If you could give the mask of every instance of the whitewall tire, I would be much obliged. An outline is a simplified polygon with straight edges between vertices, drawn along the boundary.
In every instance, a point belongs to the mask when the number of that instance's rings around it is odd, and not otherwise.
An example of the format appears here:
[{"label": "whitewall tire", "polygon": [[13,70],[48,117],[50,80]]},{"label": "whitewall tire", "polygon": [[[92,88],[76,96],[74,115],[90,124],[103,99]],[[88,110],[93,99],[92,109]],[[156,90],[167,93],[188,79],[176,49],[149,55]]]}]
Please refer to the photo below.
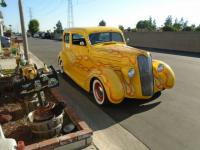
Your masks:
[{"label": "whitewall tire", "polygon": [[102,106],[103,105],[107,104],[108,102],[106,92],[103,86],[103,85],[99,80],[95,79],[93,82],[92,87],[93,96],[97,104]]},{"label": "whitewall tire", "polygon": [[64,72],[64,68],[62,60],[59,60],[59,66],[61,74],[65,73]]}]

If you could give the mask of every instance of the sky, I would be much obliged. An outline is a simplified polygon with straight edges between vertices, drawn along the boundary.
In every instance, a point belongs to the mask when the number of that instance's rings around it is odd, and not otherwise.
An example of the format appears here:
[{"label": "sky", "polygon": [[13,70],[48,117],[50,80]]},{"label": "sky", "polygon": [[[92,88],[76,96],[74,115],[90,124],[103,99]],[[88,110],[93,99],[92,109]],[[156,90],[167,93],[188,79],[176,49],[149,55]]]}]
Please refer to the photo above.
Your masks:
[{"label": "sky", "polygon": [[[162,26],[164,23],[167,16],[171,15],[175,21],[176,18],[180,20],[182,16],[186,21],[187,19],[189,25],[193,24],[198,25],[200,24],[200,0],[73,0],[74,26],[78,27],[93,26],[97,26],[101,20],[105,20],[107,26],[119,27],[117,26],[122,25],[126,28],[129,27],[134,28],[139,20],[143,20],[148,19],[150,16],[157,21],[156,22],[157,26]],[[26,29],[28,28],[28,23],[30,20],[30,8],[32,13],[33,19],[37,19],[40,24],[40,30],[45,31],[49,30],[53,31],[53,26],[54,28],[59,19],[65,29],[67,26],[67,0],[23,0],[24,10],[25,15]],[[4,21],[7,26],[12,24],[12,30],[16,31],[21,31],[19,15],[18,4],[18,0],[5,0],[8,6],[4,8],[0,7],[4,17]]]}]

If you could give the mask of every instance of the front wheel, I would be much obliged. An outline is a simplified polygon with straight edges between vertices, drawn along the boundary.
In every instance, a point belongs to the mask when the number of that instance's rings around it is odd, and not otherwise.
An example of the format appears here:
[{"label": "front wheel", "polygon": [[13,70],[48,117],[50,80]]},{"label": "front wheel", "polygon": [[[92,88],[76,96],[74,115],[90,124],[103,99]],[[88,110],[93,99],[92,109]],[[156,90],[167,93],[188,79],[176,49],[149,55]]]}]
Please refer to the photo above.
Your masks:
[{"label": "front wheel", "polygon": [[99,80],[95,79],[93,82],[92,90],[93,94],[93,96],[97,104],[101,106],[108,104],[108,101],[106,93],[104,88],[102,84]]}]

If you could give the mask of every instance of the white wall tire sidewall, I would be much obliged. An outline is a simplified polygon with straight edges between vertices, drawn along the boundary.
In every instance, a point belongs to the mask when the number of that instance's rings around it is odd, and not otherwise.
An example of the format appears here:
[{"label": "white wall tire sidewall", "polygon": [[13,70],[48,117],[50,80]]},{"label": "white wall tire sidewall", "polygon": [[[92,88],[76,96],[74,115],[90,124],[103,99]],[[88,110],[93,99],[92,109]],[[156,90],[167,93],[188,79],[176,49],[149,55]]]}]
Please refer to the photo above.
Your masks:
[{"label": "white wall tire sidewall", "polygon": [[[103,105],[105,102],[105,92],[104,88],[102,84],[99,80],[98,81],[97,79],[93,81],[92,89],[93,95],[93,96],[95,100],[98,105]],[[100,84],[103,90],[103,100],[101,101],[99,101],[95,93],[95,85],[96,83]]]},{"label": "white wall tire sidewall", "polygon": [[60,60],[59,63],[60,72],[63,73],[64,73],[64,71],[63,66],[64,68],[62,60]]}]

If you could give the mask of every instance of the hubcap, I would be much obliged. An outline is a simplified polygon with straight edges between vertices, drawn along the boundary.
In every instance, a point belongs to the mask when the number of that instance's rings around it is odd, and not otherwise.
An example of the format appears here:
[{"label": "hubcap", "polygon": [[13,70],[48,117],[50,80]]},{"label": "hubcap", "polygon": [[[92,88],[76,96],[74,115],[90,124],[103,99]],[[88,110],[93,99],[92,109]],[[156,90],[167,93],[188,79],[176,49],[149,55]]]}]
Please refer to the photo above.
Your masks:
[{"label": "hubcap", "polygon": [[104,90],[102,84],[99,82],[101,81],[95,80],[93,86],[93,93],[96,100],[98,104],[103,104],[104,100]]}]

